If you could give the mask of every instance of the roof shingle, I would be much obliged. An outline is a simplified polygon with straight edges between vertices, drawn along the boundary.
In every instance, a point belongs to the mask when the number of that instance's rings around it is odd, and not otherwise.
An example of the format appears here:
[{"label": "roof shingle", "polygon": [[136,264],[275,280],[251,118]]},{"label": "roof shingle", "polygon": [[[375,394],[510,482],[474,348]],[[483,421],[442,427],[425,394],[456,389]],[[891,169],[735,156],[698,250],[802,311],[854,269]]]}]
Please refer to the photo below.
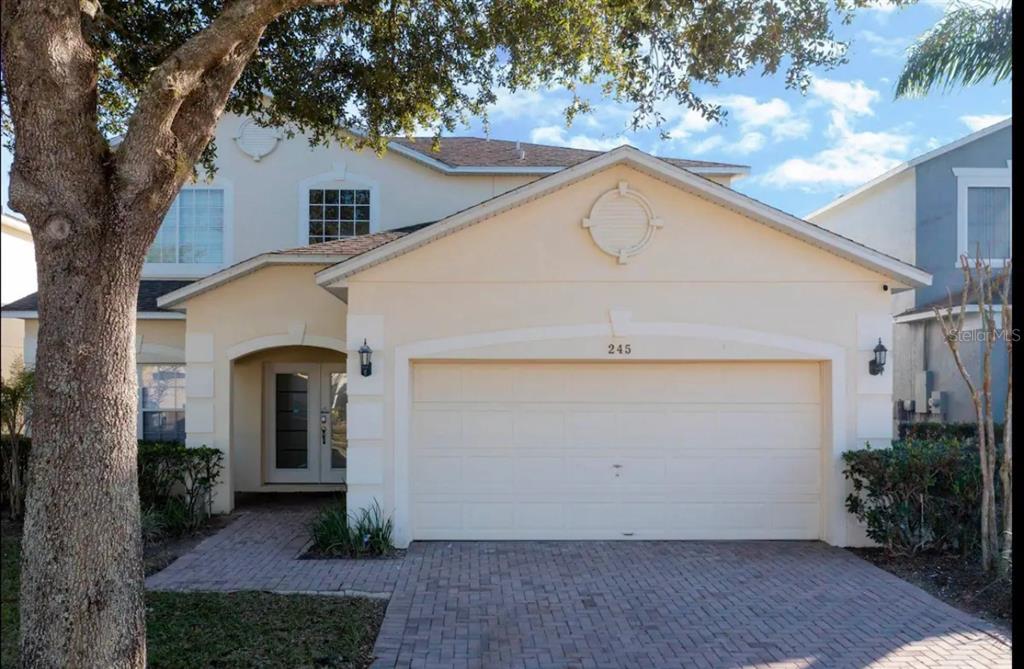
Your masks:
[{"label": "roof shingle", "polygon": [[[433,150],[434,137],[395,137],[389,141],[441,162],[450,167],[542,167],[561,168],[573,166],[603,153],[602,151],[475,137],[442,137],[437,151]],[[747,169],[745,165],[674,158],[662,159],[680,168],[722,168]]]}]

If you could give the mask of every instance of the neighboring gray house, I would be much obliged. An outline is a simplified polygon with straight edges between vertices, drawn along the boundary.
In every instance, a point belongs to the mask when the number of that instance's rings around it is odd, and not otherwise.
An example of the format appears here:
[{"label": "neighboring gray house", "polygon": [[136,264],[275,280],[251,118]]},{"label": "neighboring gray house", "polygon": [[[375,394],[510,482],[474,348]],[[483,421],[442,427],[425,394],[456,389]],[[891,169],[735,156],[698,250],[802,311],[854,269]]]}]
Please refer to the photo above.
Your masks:
[{"label": "neighboring gray house", "polygon": [[[810,221],[913,264],[934,275],[932,286],[894,294],[894,343],[890,358],[894,371],[894,415],[902,421],[972,421],[975,413],[966,387],[957,369],[934,315],[934,306],[948,306],[951,291],[957,301],[964,282],[959,257],[965,253],[974,258],[979,247],[997,272],[1010,257],[1012,245],[1012,117],[904,163],[807,216]],[[1003,418],[1008,365],[1003,341],[998,341],[993,356],[993,396],[997,421]],[[962,344],[961,349],[970,371],[980,377],[980,344]],[[964,325],[973,331],[981,327],[975,299]]]}]

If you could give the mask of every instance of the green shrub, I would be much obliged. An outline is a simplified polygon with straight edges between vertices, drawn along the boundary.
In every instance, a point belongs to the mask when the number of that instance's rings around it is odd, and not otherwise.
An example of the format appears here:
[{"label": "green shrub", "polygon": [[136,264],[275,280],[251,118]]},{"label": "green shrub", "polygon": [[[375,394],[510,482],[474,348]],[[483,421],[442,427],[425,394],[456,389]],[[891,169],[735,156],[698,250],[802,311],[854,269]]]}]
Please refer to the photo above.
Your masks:
[{"label": "green shrub", "polygon": [[392,539],[393,521],[385,516],[378,503],[351,516],[346,511],[343,501],[321,509],[310,527],[314,546],[317,552],[323,555],[343,557],[362,557],[387,555],[394,550]]},{"label": "green shrub", "polygon": [[[898,437],[899,441],[916,440],[942,440],[951,439],[964,441],[977,439],[977,424],[973,422],[945,423],[935,422],[919,422],[917,423],[901,423],[898,428]],[[1003,439],[1003,425],[996,423],[995,428],[996,443],[1001,443]]]},{"label": "green shrub", "polygon": [[35,374],[33,370],[25,367],[20,359],[11,364],[8,379],[0,378],[0,432],[2,436],[0,446],[0,502],[15,519],[23,514],[27,483],[29,445],[24,435],[31,418],[31,403],[34,392]]},{"label": "green shrub", "polygon": [[[139,441],[137,462],[140,502],[144,535],[152,540],[191,533],[202,526],[211,514],[213,488],[219,480],[223,465],[223,453],[217,449],[205,447],[189,448],[180,443],[146,442]],[[32,440],[23,437],[19,442],[20,450],[18,464],[26,471]],[[7,456],[12,444],[8,439],[3,439],[0,446],[4,451],[3,466],[7,468],[14,459]],[[11,478],[5,469],[3,473],[3,499],[10,510],[8,482]]]},{"label": "green shrub", "polygon": [[0,438],[0,501],[13,518],[20,518],[23,513],[25,497],[27,486],[29,453],[31,442],[29,438],[21,437],[12,439],[7,434]]},{"label": "green shrub", "polygon": [[139,442],[138,471],[140,502],[143,515],[154,527],[160,527],[160,536],[179,536],[196,530],[207,521],[211,513],[213,488],[219,479],[224,455],[217,449],[205,447],[189,448],[179,443]]},{"label": "green shrub", "polygon": [[870,538],[893,553],[912,554],[925,551],[971,553],[979,543],[981,481],[978,450],[974,441],[947,438],[939,440],[919,440],[897,441],[888,449],[865,449],[843,453],[846,466],[844,474],[852,483],[853,491],[846,499],[846,509],[865,524]]}]

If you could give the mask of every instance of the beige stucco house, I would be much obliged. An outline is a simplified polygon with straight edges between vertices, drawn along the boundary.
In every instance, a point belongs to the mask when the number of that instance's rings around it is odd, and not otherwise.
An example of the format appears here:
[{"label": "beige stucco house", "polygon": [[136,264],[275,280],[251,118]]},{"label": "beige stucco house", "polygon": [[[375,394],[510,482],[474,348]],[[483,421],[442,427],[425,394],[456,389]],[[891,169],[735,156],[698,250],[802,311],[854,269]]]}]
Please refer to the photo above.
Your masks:
[{"label": "beige stucco house", "polygon": [[[188,444],[220,447],[228,458],[216,505],[229,511],[236,492],[344,489],[351,510],[377,503],[394,518],[398,545],[417,539],[703,538],[817,539],[843,546],[863,539],[844,511],[840,453],[891,438],[891,374],[868,374],[874,345],[891,340],[890,291],[928,284],[927,272],[741,195],[729,187],[742,166],[657,158],[626,146],[605,153],[454,137],[433,154],[427,142],[397,141],[385,156],[309,147],[229,117],[220,128],[218,181],[184,191],[156,243],[139,305],[140,436],[184,436]],[[170,267],[198,257],[205,270]],[[9,311],[31,317],[30,300]],[[36,328],[29,318],[26,348]]]},{"label": "beige stucco house", "polygon": [[[37,285],[36,269],[34,258],[34,249],[30,228],[23,219],[4,213],[0,217],[0,304],[6,305],[35,292]],[[0,375],[7,379],[13,365],[24,359],[24,347],[25,321],[17,318],[3,318],[0,322]]]}]

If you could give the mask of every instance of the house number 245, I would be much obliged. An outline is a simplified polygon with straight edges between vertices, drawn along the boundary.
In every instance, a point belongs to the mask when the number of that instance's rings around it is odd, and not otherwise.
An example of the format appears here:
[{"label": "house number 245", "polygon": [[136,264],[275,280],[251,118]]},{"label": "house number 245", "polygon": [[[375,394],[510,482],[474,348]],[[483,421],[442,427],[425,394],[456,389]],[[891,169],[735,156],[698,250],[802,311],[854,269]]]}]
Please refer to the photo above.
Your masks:
[{"label": "house number 245", "polygon": [[631,355],[631,344],[607,344],[607,355]]}]

